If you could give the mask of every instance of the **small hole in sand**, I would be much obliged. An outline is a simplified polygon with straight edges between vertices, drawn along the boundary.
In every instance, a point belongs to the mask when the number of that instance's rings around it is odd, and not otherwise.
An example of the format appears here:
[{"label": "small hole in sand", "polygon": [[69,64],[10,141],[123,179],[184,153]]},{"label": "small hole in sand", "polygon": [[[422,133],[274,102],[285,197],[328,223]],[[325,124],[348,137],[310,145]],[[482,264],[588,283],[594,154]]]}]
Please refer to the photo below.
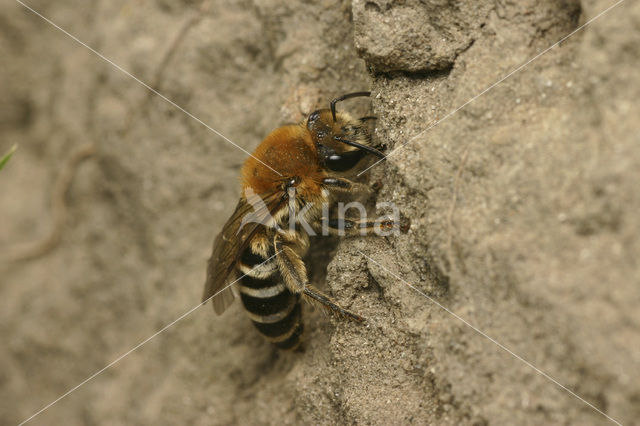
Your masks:
[{"label": "small hole in sand", "polygon": [[375,3],[373,2],[367,2],[365,5],[365,11],[371,12],[375,12],[380,13],[381,11],[380,7]]}]

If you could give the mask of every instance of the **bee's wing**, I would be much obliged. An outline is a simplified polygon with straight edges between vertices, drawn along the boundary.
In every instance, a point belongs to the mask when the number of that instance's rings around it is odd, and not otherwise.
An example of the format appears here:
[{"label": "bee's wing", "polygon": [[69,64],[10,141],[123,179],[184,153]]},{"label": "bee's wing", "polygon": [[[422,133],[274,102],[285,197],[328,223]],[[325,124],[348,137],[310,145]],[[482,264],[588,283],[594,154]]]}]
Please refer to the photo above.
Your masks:
[{"label": "bee's wing", "polygon": [[207,274],[203,296],[203,302],[213,297],[213,306],[215,311],[219,316],[232,303],[235,297],[235,290],[232,284],[236,278],[235,265],[243,251],[249,244],[251,239],[262,225],[267,223],[274,213],[286,204],[286,200],[281,193],[275,193],[260,195],[252,194],[248,198],[242,197],[239,201],[234,212],[215,239],[212,254],[208,263]]}]

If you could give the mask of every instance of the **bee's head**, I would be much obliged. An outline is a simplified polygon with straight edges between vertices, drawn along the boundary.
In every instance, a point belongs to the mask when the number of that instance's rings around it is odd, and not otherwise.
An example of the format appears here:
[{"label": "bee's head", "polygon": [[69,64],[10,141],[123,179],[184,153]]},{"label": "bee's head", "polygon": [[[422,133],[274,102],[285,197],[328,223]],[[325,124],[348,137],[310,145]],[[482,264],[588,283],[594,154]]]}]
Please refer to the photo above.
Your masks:
[{"label": "bee's head", "polygon": [[340,133],[340,121],[343,121],[341,113],[334,122],[330,109],[320,109],[313,112],[308,116],[306,126],[313,140],[316,145],[330,146],[336,148],[338,145],[333,137],[338,133]]},{"label": "bee's head", "polygon": [[361,120],[352,118],[349,114],[342,112],[336,112],[329,109],[319,109],[309,115],[306,122],[306,126],[313,140],[326,167],[335,171],[345,171],[354,167],[367,152],[384,159],[384,154],[370,146],[371,137]]}]

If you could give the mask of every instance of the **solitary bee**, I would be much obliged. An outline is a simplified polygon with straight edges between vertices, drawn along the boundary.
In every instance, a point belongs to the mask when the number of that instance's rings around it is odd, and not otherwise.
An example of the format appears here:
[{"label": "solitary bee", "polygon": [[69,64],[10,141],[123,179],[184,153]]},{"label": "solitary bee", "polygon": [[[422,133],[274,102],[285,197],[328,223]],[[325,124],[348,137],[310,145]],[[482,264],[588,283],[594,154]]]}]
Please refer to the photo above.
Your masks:
[{"label": "solitary bee", "polygon": [[[346,99],[362,96],[370,96],[370,92],[356,92],[334,99],[330,104],[330,108],[317,110],[300,123],[280,127],[269,134],[242,166],[242,194],[234,212],[215,239],[208,265],[203,301],[213,297],[214,312],[221,314],[233,301],[238,292],[249,317],[259,332],[281,349],[295,349],[299,345],[303,330],[300,297],[339,316],[359,322],[365,321],[362,317],[341,307],[327,295],[310,285],[303,259],[309,247],[309,228],[300,224],[306,224],[318,231],[324,222],[331,234],[355,235],[394,228],[394,220],[371,221],[356,219],[322,217],[329,210],[325,207],[339,194],[353,194],[371,191],[370,187],[336,175],[351,170],[367,153],[384,159],[380,151],[371,146],[371,137],[364,123],[373,117],[353,118],[345,112],[336,112],[336,104]],[[296,214],[298,221],[292,227],[290,219]]]}]

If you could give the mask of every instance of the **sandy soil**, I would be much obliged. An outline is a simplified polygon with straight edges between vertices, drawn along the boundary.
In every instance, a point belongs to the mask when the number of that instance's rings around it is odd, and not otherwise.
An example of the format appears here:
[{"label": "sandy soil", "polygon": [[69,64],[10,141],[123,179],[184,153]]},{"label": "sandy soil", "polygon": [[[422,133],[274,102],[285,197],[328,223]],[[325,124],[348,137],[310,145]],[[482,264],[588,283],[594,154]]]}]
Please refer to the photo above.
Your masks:
[{"label": "sandy soil", "polygon": [[[628,0],[453,115],[448,114],[611,5],[614,0],[430,1],[208,1],[29,1],[29,5],[249,151],[275,126],[296,120],[338,94],[371,88],[373,101],[353,100],[348,107],[379,116],[374,137],[391,148],[406,145],[362,177],[386,182],[377,201],[394,201],[413,222],[409,234],[387,238],[359,238],[319,244],[311,259],[315,278],[345,306],[368,318],[366,327],[338,321],[306,309],[307,345],[305,353],[278,353],[255,332],[238,303],[220,318],[208,306],[195,311],[32,420],[33,424],[521,424],[607,424],[611,421],[434,303],[440,304],[623,424],[640,424],[640,127],[639,4]],[[211,241],[235,206],[239,189],[237,175],[245,154],[18,4],[6,0],[0,8],[0,153],[18,142],[19,149],[0,175],[0,366],[0,424],[17,424],[199,303]],[[9,261],[19,253],[58,229],[48,248],[29,260]]]}]

